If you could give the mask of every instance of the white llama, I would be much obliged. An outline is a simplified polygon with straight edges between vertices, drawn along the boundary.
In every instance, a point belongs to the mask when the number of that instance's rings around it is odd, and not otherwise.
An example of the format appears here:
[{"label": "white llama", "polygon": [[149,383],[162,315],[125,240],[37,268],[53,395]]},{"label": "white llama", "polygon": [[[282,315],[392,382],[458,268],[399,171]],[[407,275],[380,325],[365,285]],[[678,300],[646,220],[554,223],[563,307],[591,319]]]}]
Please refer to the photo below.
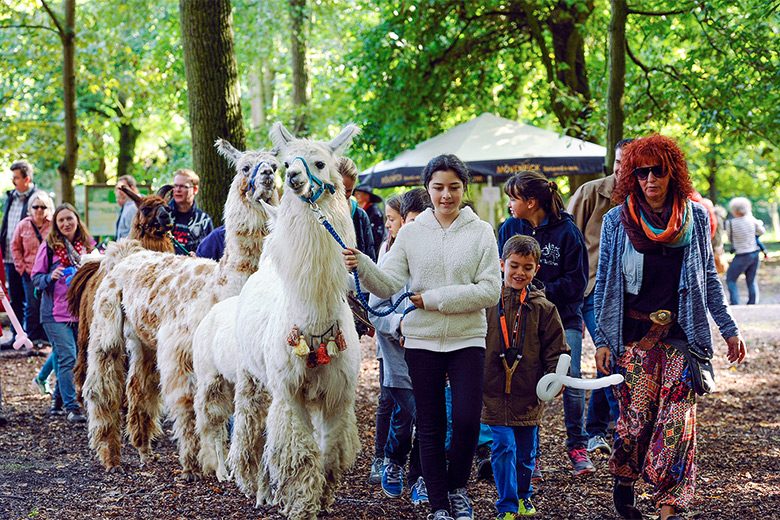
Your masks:
[{"label": "white llama", "polygon": [[[267,238],[258,272],[250,277],[236,302],[228,302],[223,309],[233,313],[237,354],[232,358],[233,368],[222,366],[222,374],[235,378],[234,431],[227,462],[243,492],[256,494],[257,505],[266,501],[278,504],[282,514],[293,520],[316,518],[319,511],[328,510],[335,500],[335,491],[346,469],[353,464],[360,448],[354,406],[360,359],[359,341],[346,297],[348,282],[339,245],[318,220],[318,215],[303,198],[315,199],[320,211],[347,244],[355,244],[355,233],[335,160],[359,130],[350,124],[330,143],[296,139],[278,122],[271,129],[271,139],[280,150],[286,166],[286,191],[272,219],[273,232]],[[230,364],[229,355],[219,355],[218,363]],[[221,419],[225,413],[211,415]],[[220,378],[212,378],[217,387]]]},{"label": "white llama", "polygon": [[93,323],[88,346],[88,370],[83,393],[88,412],[90,444],[105,467],[112,471],[120,466],[122,386],[124,382],[125,347],[129,357],[127,388],[127,430],[131,443],[139,452],[142,462],[151,455],[151,441],[160,433],[161,391],[167,413],[173,424],[174,437],[178,442],[182,479],[193,480],[199,476],[197,459],[198,447],[193,406],[194,387],[191,353],[192,336],[199,323],[215,303],[238,294],[245,281],[257,268],[264,238],[267,234],[267,202],[278,203],[274,175],[279,165],[274,153],[249,151],[241,153],[225,141],[217,140],[218,151],[234,164],[237,173],[232,182],[225,207],[225,253],[220,261],[144,251],[131,254],[114,267],[101,283],[95,298]]}]

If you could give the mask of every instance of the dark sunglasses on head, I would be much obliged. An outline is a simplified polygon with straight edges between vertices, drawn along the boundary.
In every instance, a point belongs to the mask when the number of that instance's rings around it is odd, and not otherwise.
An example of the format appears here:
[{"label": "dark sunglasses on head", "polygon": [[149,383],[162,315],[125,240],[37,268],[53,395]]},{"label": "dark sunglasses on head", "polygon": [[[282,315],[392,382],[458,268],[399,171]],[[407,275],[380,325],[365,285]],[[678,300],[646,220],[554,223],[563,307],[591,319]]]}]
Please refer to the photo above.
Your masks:
[{"label": "dark sunglasses on head", "polygon": [[665,177],[667,173],[663,166],[659,165],[653,165],[655,166],[642,167],[638,167],[634,169],[632,173],[640,180],[646,180],[651,173],[652,173],[655,178],[661,178]]},{"label": "dark sunglasses on head", "polygon": [[33,204],[32,209],[39,209],[43,210],[47,209],[46,206],[40,205],[34,205]]}]

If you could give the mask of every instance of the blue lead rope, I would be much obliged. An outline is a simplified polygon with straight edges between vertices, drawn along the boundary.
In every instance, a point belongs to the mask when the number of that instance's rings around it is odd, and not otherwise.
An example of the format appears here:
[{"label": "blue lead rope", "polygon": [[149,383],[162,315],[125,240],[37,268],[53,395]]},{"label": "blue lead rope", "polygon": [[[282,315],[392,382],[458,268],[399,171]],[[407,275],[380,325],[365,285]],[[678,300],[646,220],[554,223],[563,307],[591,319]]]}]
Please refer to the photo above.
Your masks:
[{"label": "blue lead rope", "polygon": [[[371,314],[378,317],[382,317],[387,316],[395,311],[400,305],[403,300],[415,294],[412,292],[407,292],[401,295],[395,303],[391,303],[390,308],[385,311],[379,311],[372,308],[369,303],[365,295],[362,291],[357,270],[352,271],[355,283],[357,295],[362,306]],[[343,249],[349,249],[315,203],[307,201],[318,216],[319,220],[325,228]],[[416,308],[413,304],[404,310],[403,317]]]}]

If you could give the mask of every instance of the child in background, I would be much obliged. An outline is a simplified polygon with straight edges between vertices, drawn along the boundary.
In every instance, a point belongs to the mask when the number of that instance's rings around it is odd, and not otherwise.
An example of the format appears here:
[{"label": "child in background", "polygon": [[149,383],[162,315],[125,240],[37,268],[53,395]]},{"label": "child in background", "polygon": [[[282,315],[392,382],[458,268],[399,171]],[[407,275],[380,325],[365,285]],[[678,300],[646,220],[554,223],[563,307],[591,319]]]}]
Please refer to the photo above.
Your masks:
[{"label": "child in background", "polygon": [[496,506],[498,513],[497,519],[506,520],[537,514],[530,499],[532,492],[531,480],[538,443],[538,428],[544,406],[536,396],[536,385],[543,375],[555,371],[559,356],[569,352],[562,323],[555,305],[546,299],[541,284],[531,282],[540,267],[541,248],[534,238],[524,235],[515,235],[504,243],[501,260],[504,280],[498,305],[487,310],[488,331],[486,341],[482,422],[490,426],[493,436],[491,462],[498,495]]},{"label": "child in background", "polygon": [[[383,493],[390,498],[400,498],[404,487],[404,467],[408,458],[409,466],[406,480],[411,490],[411,502],[416,505],[428,503],[428,496],[420,465],[418,440],[414,434],[414,426],[416,418],[416,408],[411,381],[402,346],[400,328],[404,310],[409,304],[405,301],[392,313],[383,317],[373,316],[371,320],[377,332],[377,342],[383,368],[383,374],[381,391],[389,393],[394,403],[388,436],[384,448],[384,461],[381,483]],[[378,266],[383,265],[384,255],[390,249],[401,226],[411,221],[432,204],[425,190],[413,190],[401,196],[392,197],[386,201],[386,226],[388,237],[380,248]],[[381,299],[371,294],[370,305],[378,310],[388,309],[406,291],[405,287],[389,299]]]}]

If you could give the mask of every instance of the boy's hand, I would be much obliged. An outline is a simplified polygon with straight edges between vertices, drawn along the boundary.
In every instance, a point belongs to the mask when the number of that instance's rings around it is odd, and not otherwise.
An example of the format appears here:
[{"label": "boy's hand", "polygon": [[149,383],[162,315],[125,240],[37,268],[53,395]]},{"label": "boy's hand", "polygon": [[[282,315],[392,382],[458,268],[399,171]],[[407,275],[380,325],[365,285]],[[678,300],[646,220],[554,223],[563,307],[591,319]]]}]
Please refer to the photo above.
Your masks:
[{"label": "boy's hand", "polygon": [[598,347],[596,351],[595,358],[596,366],[598,371],[604,375],[611,375],[611,353],[609,347],[604,346],[602,347]]},{"label": "boy's hand", "polygon": [[424,304],[423,299],[421,294],[415,294],[409,297],[409,298],[412,304],[417,308],[424,309]]}]

